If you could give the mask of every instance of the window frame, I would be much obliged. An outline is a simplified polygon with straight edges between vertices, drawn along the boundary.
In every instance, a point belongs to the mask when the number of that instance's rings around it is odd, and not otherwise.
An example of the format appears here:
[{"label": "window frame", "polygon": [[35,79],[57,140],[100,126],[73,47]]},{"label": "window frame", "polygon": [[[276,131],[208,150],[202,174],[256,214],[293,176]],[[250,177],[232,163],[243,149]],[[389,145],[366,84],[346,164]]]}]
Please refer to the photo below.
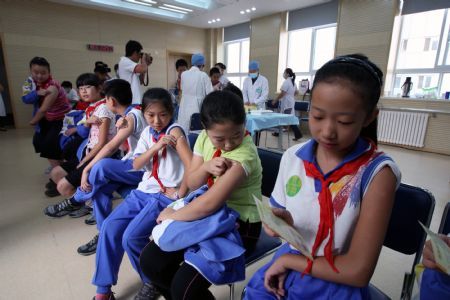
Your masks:
[{"label": "window frame", "polygon": [[[242,66],[242,43],[248,41],[249,43],[249,48],[248,61],[250,58],[250,37],[246,38],[224,42],[224,50],[225,64],[227,67],[227,71],[226,75],[228,78],[231,77],[240,77],[240,86],[237,86],[242,90],[244,78],[248,76],[248,66]],[[239,70],[245,70],[245,72],[239,71],[241,72],[228,72],[228,68],[229,64],[228,59],[228,45],[233,44],[237,44],[235,43],[239,43]]]},{"label": "window frame", "polygon": [[[433,68],[414,68],[406,69],[404,68],[400,69],[396,67],[403,47],[404,38],[402,37],[403,25],[405,21],[404,18],[409,15],[400,15],[396,17],[399,18],[398,36],[396,38],[398,47],[396,47],[392,71],[392,78],[388,84],[387,81],[384,91],[385,96],[396,97],[398,96],[394,92],[395,88],[395,83],[397,76],[401,76],[407,74],[413,74],[419,76],[423,74],[438,74],[437,90],[438,92],[437,98],[440,98],[440,92],[442,88],[442,83],[444,75],[448,73],[450,74],[450,64],[445,65],[450,46],[450,28],[448,28],[448,33],[445,32],[446,28],[446,24],[450,24],[450,7],[444,10],[443,20],[441,26],[437,50]],[[430,43],[428,51],[432,51],[433,39],[430,39]],[[447,33],[447,41],[442,40]],[[439,65],[439,60],[442,55],[442,63]],[[427,13],[425,11],[419,13]]]},{"label": "window frame", "polygon": [[[298,29],[288,31],[288,40],[286,57],[286,64],[285,68],[292,68],[297,78],[301,79],[304,78],[308,78],[310,81],[310,85],[312,85],[312,81],[317,71],[313,69],[315,56],[315,50],[316,37],[317,31],[322,29],[334,27],[336,31],[335,40],[334,42],[335,46],[333,52],[334,52],[332,57],[334,57],[336,52],[336,43],[337,27],[337,23],[330,23],[326,24],[317,26]],[[312,29],[310,50],[309,68],[309,72],[297,72],[293,67],[289,65],[289,50],[291,46],[291,33],[302,30],[308,29]]]}]

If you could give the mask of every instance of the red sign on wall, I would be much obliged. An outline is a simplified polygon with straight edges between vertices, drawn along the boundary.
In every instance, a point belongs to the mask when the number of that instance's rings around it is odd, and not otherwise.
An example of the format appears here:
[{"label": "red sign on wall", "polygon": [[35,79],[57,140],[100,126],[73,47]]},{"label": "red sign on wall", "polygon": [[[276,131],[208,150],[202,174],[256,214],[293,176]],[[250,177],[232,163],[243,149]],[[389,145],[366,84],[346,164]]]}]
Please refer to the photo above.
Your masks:
[{"label": "red sign on wall", "polygon": [[90,50],[94,51],[109,52],[113,52],[114,50],[113,46],[105,45],[87,44],[87,49]]}]

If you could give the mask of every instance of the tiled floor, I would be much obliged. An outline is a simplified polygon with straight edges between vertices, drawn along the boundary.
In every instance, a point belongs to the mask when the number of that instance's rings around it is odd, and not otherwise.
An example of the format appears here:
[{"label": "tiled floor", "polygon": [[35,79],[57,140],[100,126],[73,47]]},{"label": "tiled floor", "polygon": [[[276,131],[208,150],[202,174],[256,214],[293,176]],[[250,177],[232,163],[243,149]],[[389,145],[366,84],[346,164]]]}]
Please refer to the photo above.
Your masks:
[{"label": "tiled floor", "polygon": [[[0,160],[0,299],[91,299],[96,289],[90,284],[95,256],[84,257],[76,254],[76,248],[90,239],[96,232],[95,226],[85,226],[82,219],[73,219],[66,217],[59,219],[51,219],[43,215],[42,211],[45,206],[61,199],[44,197],[43,187],[47,180],[44,174],[47,164],[33,153],[31,142],[31,132],[27,130],[10,130],[6,132],[0,132],[0,157],[7,158]],[[445,156],[408,150],[395,147],[382,146],[381,148],[392,156],[400,166],[403,174],[403,182],[423,187],[431,191],[436,198],[436,207],[431,228],[436,231],[446,202],[450,200],[450,158]],[[384,248],[372,282],[394,299],[398,299],[404,272],[410,265],[408,260]],[[119,276],[119,283],[114,289],[117,299],[132,299],[140,283],[127,258],[124,259]],[[212,287],[214,293],[218,299],[227,299],[228,287]],[[277,141],[270,135],[267,139],[267,146],[275,147]],[[255,271],[256,267],[247,269],[247,278]],[[240,293],[243,283],[236,286],[236,293]],[[284,142],[286,148],[287,140],[285,135]],[[265,138],[263,133],[262,147]]]}]

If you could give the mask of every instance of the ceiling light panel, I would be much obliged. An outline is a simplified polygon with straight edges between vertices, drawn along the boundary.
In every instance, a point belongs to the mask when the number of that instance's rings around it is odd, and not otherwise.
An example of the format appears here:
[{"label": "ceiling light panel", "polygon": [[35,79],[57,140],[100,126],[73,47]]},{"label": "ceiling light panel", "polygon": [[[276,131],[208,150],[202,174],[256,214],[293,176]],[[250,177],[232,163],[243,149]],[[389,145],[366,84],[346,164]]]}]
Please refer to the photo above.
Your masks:
[{"label": "ceiling light panel", "polygon": [[166,10],[180,13],[184,14],[188,14],[188,12],[175,9],[167,7],[161,6],[158,7],[161,9],[162,9]]},{"label": "ceiling light panel", "polygon": [[169,11],[161,9],[154,7],[150,3],[146,3],[140,2],[136,0],[91,0],[89,1],[98,5],[106,7],[110,7],[119,10],[123,10],[134,13],[138,12],[145,15],[156,15],[161,17],[165,17],[180,20],[187,18],[184,13]]},{"label": "ceiling light panel", "polygon": [[182,7],[168,4],[164,4],[162,5],[170,8],[186,11],[188,12],[192,12],[194,10],[190,9],[189,9]]},{"label": "ceiling light panel", "polygon": [[211,0],[175,0],[175,2],[176,2],[184,4],[191,6],[200,8],[204,9],[208,9],[209,8],[211,4]]}]

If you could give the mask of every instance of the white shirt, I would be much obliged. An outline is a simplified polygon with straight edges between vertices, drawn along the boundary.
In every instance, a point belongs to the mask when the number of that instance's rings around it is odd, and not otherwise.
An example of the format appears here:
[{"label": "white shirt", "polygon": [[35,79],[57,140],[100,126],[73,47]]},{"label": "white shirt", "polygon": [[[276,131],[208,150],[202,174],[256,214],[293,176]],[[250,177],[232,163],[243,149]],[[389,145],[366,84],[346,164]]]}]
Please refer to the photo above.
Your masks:
[{"label": "white shirt", "polygon": [[138,64],[127,57],[121,57],[119,64],[118,74],[119,78],[126,80],[130,83],[133,97],[132,102],[134,104],[141,104],[142,98],[140,87],[140,83],[139,74],[134,72],[135,68]]},{"label": "white shirt", "polygon": [[122,160],[126,160],[131,158],[132,157],[134,152],[137,147],[137,145],[143,130],[146,128],[147,124],[145,120],[141,111],[135,108],[133,108],[128,112],[126,116],[132,116],[134,119],[134,128],[132,133],[127,139],[128,144],[130,148],[128,152],[122,159]]},{"label": "white shirt", "polygon": [[295,99],[294,95],[297,90],[297,86],[296,85],[292,83],[292,78],[288,77],[283,83],[281,87],[281,91],[285,92],[285,94],[280,100],[280,112],[284,114],[284,110],[291,109],[291,113],[289,114],[295,115],[295,111],[294,109],[295,103]]},{"label": "white shirt", "polygon": [[197,67],[193,65],[190,70],[183,72],[181,76],[181,81],[182,99],[181,99],[179,112],[178,121],[177,121],[185,131],[185,132],[189,132],[190,119],[193,114],[199,112],[204,98],[208,94],[213,90],[211,81],[208,75]]},{"label": "white shirt", "polygon": [[245,78],[243,86],[243,93],[244,103],[249,102],[257,105],[258,109],[265,109],[265,102],[267,101],[269,92],[268,81],[265,77],[260,74],[259,75],[254,83],[252,83],[252,79],[249,77]]},{"label": "white shirt", "polygon": [[[107,141],[109,142],[114,136],[116,134],[115,119],[115,114],[110,111],[107,106],[105,102],[97,107],[95,109],[92,115],[97,117],[101,119],[104,118],[108,118],[110,119],[110,123],[108,131]],[[99,140],[100,129],[98,128],[101,126],[93,124],[91,127],[89,135],[89,140],[87,146],[88,150],[89,149],[95,148],[93,147],[98,144]]]},{"label": "white shirt", "polygon": [[219,80],[223,87],[224,87],[229,83],[229,79],[224,75],[221,75],[219,79]]},{"label": "white shirt", "polygon": [[[311,141],[291,147],[283,154],[275,186],[270,199],[270,204],[275,207],[287,209],[292,215],[294,222],[294,227],[305,239],[305,245],[310,252],[313,248],[320,220],[320,205],[318,199],[319,194],[314,178],[307,176],[303,161],[299,156],[306,156],[305,152],[311,153],[314,147]],[[390,167],[397,179],[397,188],[401,180],[401,173],[394,161],[385,154],[381,154],[366,165],[361,167],[354,176],[347,175],[329,186],[333,198],[334,216],[334,232],[333,253],[336,255],[344,253],[348,250],[359,215],[362,200],[376,174],[386,166]],[[325,246],[329,237],[327,237],[317,250],[317,256],[323,256]],[[368,148],[364,148],[364,143],[360,143],[359,150],[353,153],[364,153]]]},{"label": "white shirt", "polygon": [[[167,153],[165,158],[162,158],[162,154],[163,150],[159,151],[158,158],[159,156],[159,161],[158,176],[165,188],[166,187],[179,187],[182,181],[184,172],[184,166],[176,150],[170,146],[166,146]],[[158,193],[161,188],[155,178],[151,176],[153,159],[151,159],[145,167],[146,172],[143,174],[142,180],[139,184],[137,189],[146,193]],[[154,144],[150,130],[150,126],[148,126],[143,130],[136,149],[133,156],[136,157],[150,149]],[[175,127],[181,127],[177,124],[172,124],[166,131],[167,135]]]}]

